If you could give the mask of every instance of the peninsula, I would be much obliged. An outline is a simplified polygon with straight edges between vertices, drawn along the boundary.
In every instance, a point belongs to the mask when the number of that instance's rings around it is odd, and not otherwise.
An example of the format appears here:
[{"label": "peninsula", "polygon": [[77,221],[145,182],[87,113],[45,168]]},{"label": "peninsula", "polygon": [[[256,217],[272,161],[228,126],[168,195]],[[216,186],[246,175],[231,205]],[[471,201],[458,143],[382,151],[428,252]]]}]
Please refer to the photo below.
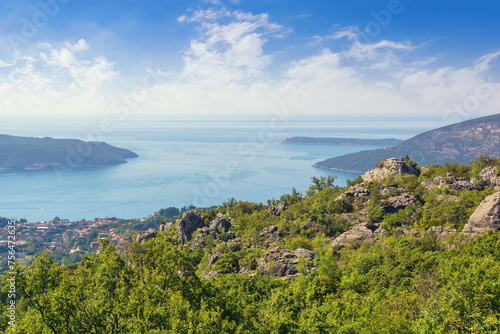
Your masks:
[{"label": "peninsula", "polygon": [[335,157],[316,163],[313,167],[336,170],[348,170],[363,173],[382,160],[394,157],[402,157],[407,156],[421,165],[431,164],[440,165],[448,162],[467,163],[484,155],[496,157],[500,155],[500,114],[495,114],[458,123],[425,132],[409,139],[393,147],[357,152]]},{"label": "peninsula", "polygon": [[127,158],[139,157],[136,153],[125,149],[112,146],[103,142],[89,142],[73,139],[56,139],[48,137],[43,138],[31,137],[24,137],[5,135],[0,135],[0,171],[35,170],[56,167],[76,168],[97,166],[114,165],[127,163]]}]

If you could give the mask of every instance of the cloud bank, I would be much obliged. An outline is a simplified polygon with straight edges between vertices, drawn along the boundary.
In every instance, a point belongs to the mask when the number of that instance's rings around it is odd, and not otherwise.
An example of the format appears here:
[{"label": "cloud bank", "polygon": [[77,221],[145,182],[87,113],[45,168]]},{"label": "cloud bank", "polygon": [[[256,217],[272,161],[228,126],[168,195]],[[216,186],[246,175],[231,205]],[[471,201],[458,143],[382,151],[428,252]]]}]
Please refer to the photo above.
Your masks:
[{"label": "cloud bank", "polygon": [[[179,25],[187,25],[198,31],[197,37],[189,41],[179,55],[182,60],[182,67],[170,72],[152,86],[143,87],[145,97],[134,108],[135,116],[212,115],[264,115],[276,108],[286,107],[291,113],[307,115],[317,114],[334,117],[338,115],[407,116],[437,116],[447,120],[458,120],[475,117],[500,111],[500,83],[494,74],[500,51],[483,56],[464,67],[436,66],[436,60],[444,56],[418,56],[425,45],[415,45],[410,41],[381,40],[366,42],[359,38],[356,27],[345,27],[328,36],[312,36],[309,45],[299,46],[311,50],[309,56],[284,62],[275,49],[268,47],[294,33],[291,29],[272,21],[268,14],[255,14],[222,9],[188,11],[177,19]],[[124,70],[118,71],[114,62],[105,56],[89,57],[92,45],[81,39],[75,42],[48,43],[37,45],[31,54],[17,55],[12,61],[0,58],[0,97],[4,103],[2,114],[28,113],[95,114],[108,113],[118,95],[132,95],[120,79]]]}]

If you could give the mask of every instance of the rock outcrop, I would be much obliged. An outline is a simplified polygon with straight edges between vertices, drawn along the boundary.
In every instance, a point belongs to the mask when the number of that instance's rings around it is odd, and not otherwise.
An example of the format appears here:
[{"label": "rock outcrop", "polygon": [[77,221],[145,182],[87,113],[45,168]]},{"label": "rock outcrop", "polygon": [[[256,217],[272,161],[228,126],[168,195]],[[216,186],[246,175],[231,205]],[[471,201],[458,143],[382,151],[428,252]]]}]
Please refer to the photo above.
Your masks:
[{"label": "rock outcrop", "polygon": [[208,265],[211,267],[220,259],[223,257],[223,254],[219,252],[216,252],[209,256],[208,261]]},{"label": "rock outcrop", "polygon": [[268,247],[275,243],[276,241],[282,237],[281,233],[278,230],[278,229],[277,225],[273,225],[265,228],[260,231],[258,235],[258,238],[260,238],[264,239],[264,244],[262,244],[266,247]]},{"label": "rock outcrop", "polygon": [[157,235],[157,231],[150,231],[145,233],[136,235],[136,240],[138,243],[142,243],[151,239],[155,238]]},{"label": "rock outcrop", "polygon": [[201,213],[197,211],[189,211],[185,212],[182,219],[179,219],[174,222],[170,222],[159,226],[159,231],[163,230],[167,231],[173,226],[177,228],[179,238],[184,242],[188,241],[192,239],[192,233],[197,229],[203,226],[203,221]]},{"label": "rock outcrop", "polygon": [[340,195],[337,199],[351,197],[356,199],[364,197],[368,197],[370,194],[370,190],[364,187],[367,186],[363,183],[361,183],[350,187],[346,192]]},{"label": "rock outcrop", "polygon": [[500,231],[500,192],[498,192],[485,198],[471,216],[468,222],[464,227],[462,231],[464,233],[481,233],[489,230],[496,231]]},{"label": "rock outcrop", "polygon": [[381,166],[376,168],[377,169],[372,169],[365,173],[362,177],[365,182],[372,182],[377,180],[381,180],[390,175],[398,175],[407,174],[420,175],[420,171],[411,165],[407,164],[403,159],[391,158],[381,162]]},{"label": "rock outcrop", "polygon": [[277,207],[270,207],[269,210],[270,213],[275,216],[280,216],[281,214],[285,209],[285,202],[281,202]]},{"label": "rock outcrop", "polygon": [[482,187],[462,177],[458,178],[451,173],[447,173],[446,177],[439,176],[435,177],[432,181],[430,180],[424,180],[421,185],[428,189],[434,188],[438,188],[442,187],[447,188],[451,191],[458,192],[465,191],[482,190]]},{"label": "rock outcrop", "polygon": [[210,223],[209,228],[215,232],[217,232],[222,228],[226,233],[231,227],[231,223],[226,219],[227,217],[223,215],[225,214],[219,212],[214,220]]},{"label": "rock outcrop", "polygon": [[[204,226],[203,215],[197,211],[189,211],[184,214],[182,219],[177,219],[176,221],[163,224],[159,226],[159,231],[168,231],[171,227],[175,227],[177,229],[179,238],[184,242],[192,240],[190,248],[195,249],[199,247],[206,247],[205,237],[208,235],[218,235],[221,231],[228,232],[227,239],[231,239],[235,237],[233,233],[229,231],[231,227],[230,219],[222,213],[218,213],[216,217],[209,225],[209,227]],[[193,235],[196,230],[197,232],[196,236],[193,239]]]},{"label": "rock outcrop", "polygon": [[235,237],[234,233],[230,231],[232,226],[228,217],[221,213],[218,213],[216,217],[209,225],[209,227],[203,227],[197,230],[197,234],[192,240],[190,247],[193,250],[197,248],[203,248],[208,247],[204,239],[209,235],[217,236],[221,231],[227,233],[227,239],[234,239]]},{"label": "rock outcrop", "polygon": [[429,236],[427,235],[433,234],[437,236],[439,238],[445,238],[449,236],[451,234],[453,234],[457,232],[457,230],[449,227],[443,226],[434,226],[430,228],[425,232],[424,236]]},{"label": "rock outcrop", "polygon": [[394,213],[405,208],[410,205],[416,205],[418,202],[416,197],[408,193],[404,193],[398,196],[391,197],[388,199],[389,203],[388,205],[383,206],[385,213]]},{"label": "rock outcrop", "polygon": [[333,245],[341,248],[351,244],[359,245],[366,242],[373,243],[375,237],[374,232],[379,228],[379,224],[373,224],[365,222],[356,225],[349,231],[345,232],[339,236],[333,241]]},{"label": "rock outcrop", "polygon": [[500,179],[498,175],[497,177],[497,167],[486,167],[479,174],[482,179],[486,184],[487,185],[493,187],[500,187]]},{"label": "rock outcrop", "polygon": [[275,247],[267,252],[259,268],[259,272],[262,274],[285,279],[290,279],[298,275],[298,271],[296,266],[300,261],[301,257],[312,264],[316,253],[303,249],[299,248],[292,253],[287,249],[283,247]]}]

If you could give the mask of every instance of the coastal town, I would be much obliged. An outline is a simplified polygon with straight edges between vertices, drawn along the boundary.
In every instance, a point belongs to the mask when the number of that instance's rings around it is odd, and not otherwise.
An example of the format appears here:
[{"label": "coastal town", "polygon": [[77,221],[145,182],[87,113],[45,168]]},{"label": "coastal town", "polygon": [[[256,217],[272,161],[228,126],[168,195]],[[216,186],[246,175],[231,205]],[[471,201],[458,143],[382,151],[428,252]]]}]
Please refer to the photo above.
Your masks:
[{"label": "coastal town", "polygon": [[[98,251],[100,238],[106,238],[119,250],[123,250],[134,235],[144,231],[152,230],[155,225],[154,221],[155,215],[148,215],[148,218],[138,218],[125,220],[114,217],[98,218],[86,220],[71,221],[67,219],[56,217],[49,221],[40,221],[32,222],[22,219],[15,223],[15,244],[22,259],[23,255],[29,257],[33,251],[44,251],[60,261],[69,255],[72,260],[66,262],[72,262],[84,256]],[[0,217],[0,256],[8,251],[8,236],[13,234],[7,219]]]}]

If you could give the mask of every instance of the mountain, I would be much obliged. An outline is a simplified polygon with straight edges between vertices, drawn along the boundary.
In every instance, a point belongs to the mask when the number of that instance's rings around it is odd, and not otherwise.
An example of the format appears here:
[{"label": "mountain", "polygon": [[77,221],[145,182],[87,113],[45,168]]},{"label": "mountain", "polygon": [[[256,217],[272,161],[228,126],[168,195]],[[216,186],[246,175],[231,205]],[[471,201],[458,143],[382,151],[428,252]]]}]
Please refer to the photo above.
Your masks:
[{"label": "mountain", "polygon": [[290,138],[287,138],[281,141],[281,143],[286,144],[297,144],[320,145],[343,145],[366,146],[385,146],[383,147],[395,146],[403,142],[400,140],[392,138],[378,139],[365,139],[343,138],[325,138],[303,137],[294,137]]},{"label": "mountain", "polygon": [[55,139],[47,137],[43,138],[0,135],[0,171],[11,170],[24,170],[41,169],[51,167],[66,167],[73,168],[94,166],[113,165],[126,163],[126,158],[139,157],[136,153],[128,150],[112,146],[103,142],[88,142],[72,139]]},{"label": "mountain", "polygon": [[319,162],[313,165],[314,167],[359,172],[365,172],[380,161],[387,158],[408,156],[421,165],[432,164],[443,164],[450,161],[465,163],[477,158],[481,155],[487,155],[495,157],[500,156],[500,114],[488,116],[466,121],[429,131],[411,138],[394,147],[357,152],[336,157]]}]

